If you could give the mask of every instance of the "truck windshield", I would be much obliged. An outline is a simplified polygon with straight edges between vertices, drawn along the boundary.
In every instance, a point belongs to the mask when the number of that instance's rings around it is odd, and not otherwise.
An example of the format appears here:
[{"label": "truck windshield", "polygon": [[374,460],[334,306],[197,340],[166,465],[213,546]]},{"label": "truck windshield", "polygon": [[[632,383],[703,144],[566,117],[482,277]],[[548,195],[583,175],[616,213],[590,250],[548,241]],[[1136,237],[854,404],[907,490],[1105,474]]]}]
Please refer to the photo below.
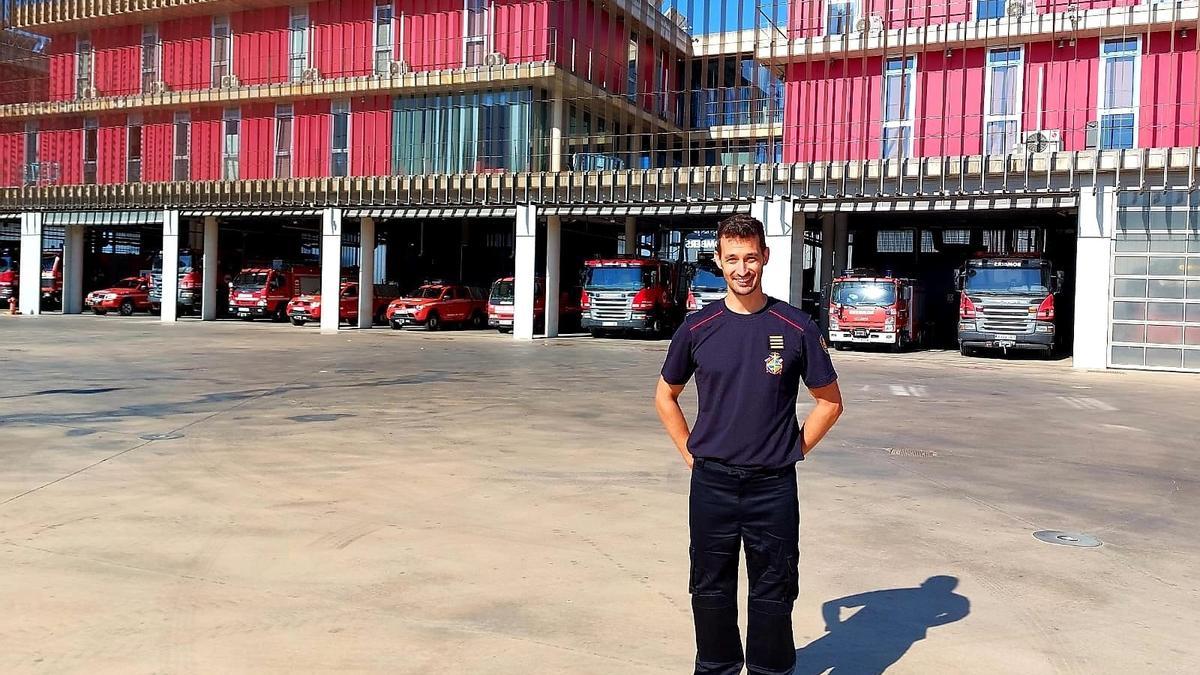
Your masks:
[{"label": "truck windshield", "polygon": [[692,289],[704,291],[712,291],[727,290],[727,285],[722,275],[718,270],[702,267],[697,270],[691,284]]},{"label": "truck windshield", "polygon": [[5,255],[0,255],[0,272],[16,271],[16,257]]},{"label": "truck windshield", "polygon": [[[185,274],[193,272],[196,258],[197,257],[190,253],[188,254],[180,254],[179,259],[179,265],[178,272],[181,274]],[[160,264],[160,271],[161,269],[161,263]],[[158,259],[161,261],[161,257]]]},{"label": "truck windshield", "polygon": [[970,268],[967,272],[965,291],[972,293],[1022,295],[1029,294],[1046,295],[1049,291],[1049,271],[1037,268]]},{"label": "truck windshield", "polygon": [[437,299],[441,297],[443,288],[439,287],[426,286],[417,289],[407,294],[405,297],[423,299]]},{"label": "truck windshield", "polygon": [[57,256],[52,255],[50,256],[44,256],[42,259],[42,272],[52,272],[54,268],[57,261]]},{"label": "truck windshield", "polygon": [[513,301],[515,296],[514,287],[514,282],[509,280],[502,280],[494,282],[490,292],[490,300],[492,304],[503,303],[509,303]]},{"label": "truck windshield", "polygon": [[639,290],[648,286],[649,277],[652,273],[650,269],[637,267],[591,267],[587,271],[585,287],[598,290]]},{"label": "truck windshield", "polygon": [[130,278],[128,279],[124,279],[118,282],[114,286],[114,288],[128,288],[126,289],[138,288],[140,284],[140,279],[134,278]]},{"label": "truck windshield", "polygon": [[896,288],[894,284],[862,281],[848,281],[834,284],[832,295],[833,302],[838,305],[861,306],[892,306],[896,300]]},{"label": "truck windshield", "polygon": [[267,285],[268,276],[268,272],[242,272],[235,276],[231,284],[234,289],[245,290],[258,290],[263,288]]}]

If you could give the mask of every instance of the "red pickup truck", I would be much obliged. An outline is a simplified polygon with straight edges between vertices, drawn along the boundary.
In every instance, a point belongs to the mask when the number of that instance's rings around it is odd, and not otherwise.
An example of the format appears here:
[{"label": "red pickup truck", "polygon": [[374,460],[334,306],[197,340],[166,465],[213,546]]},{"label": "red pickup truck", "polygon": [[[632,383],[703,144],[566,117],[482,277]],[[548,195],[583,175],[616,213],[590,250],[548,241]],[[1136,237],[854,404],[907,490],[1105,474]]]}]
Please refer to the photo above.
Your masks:
[{"label": "red pickup truck", "polygon": [[98,315],[103,315],[111,311],[116,311],[123,316],[130,316],[136,311],[151,312],[152,304],[149,296],[150,290],[150,279],[146,277],[131,277],[119,281],[110,288],[93,291],[86,296],[84,302],[85,306]]},{"label": "red pickup truck", "polygon": [[[320,321],[322,310],[321,293],[303,294],[292,299],[287,306],[287,314],[293,325],[302,327],[309,321]],[[357,282],[342,282],[340,288],[340,297],[339,320],[351,324],[356,324],[358,320],[358,312],[359,286]],[[386,311],[388,306],[399,294],[395,286],[386,284],[374,284],[373,311],[374,323],[381,324],[386,321]]]},{"label": "red pickup truck", "polygon": [[435,331],[451,324],[467,326],[474,329],[484,328],[487,323],[487,305],[486,294],[480,288],[451,284],[426,284],[406,295],[391,302],[386,310],[386,318],[392,328],[398,330],[409,325],[424,326],[428,329]]}]

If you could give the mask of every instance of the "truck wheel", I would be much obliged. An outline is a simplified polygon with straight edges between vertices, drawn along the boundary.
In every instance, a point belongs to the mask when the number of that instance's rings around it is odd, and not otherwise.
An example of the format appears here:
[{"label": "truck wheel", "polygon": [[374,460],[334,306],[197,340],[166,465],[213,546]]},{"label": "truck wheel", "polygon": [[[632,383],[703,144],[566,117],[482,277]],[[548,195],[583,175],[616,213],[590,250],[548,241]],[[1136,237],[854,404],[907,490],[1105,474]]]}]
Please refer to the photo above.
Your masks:
[{"label": "truck wheel", "polygon": [[596,328],[592,328],[588,330],[592,338],[602,338],[606,337],[606,332],[602,329]]},{"label": "truck wheel", "polygon": [[436,312],[431,312],[428,316],[426,323],[427,330],[432,331],[439,331],[442,327],[442,323],[439,316]]},{"label": "truck wheel", "polygon": [[976,355],[976,350],[972,347],[964,345],[960,345],[960,354],[965,357],[972,357]]},{"label": "truck wheel", "polygon": [[486,324],[486,318],[481,312],[475,312],[470,319],[470,328],[473,330],[478,330],[484,328]]},{"label": "truck wheel", "polygon": [[373,325],[383,325],[387,323],[386,314],[386,310],[380,310],[373,318]]},{"label": "truck wheel", "polygon": [[276,310],[272,314],[271,318],[273,322],[282,322],[287,319],[286,310],[284,303],[280,303]]},{"label": "truck wheel", "polygon": [[93,311],[95,315],[102,316],[106,314],[107,312],[108,311],[100,308],[94,308]]},{"label": "truck wheel", "polygon": [[391,329],[399,331],[403,327],[401,323],[394,321],[390,323],[390,325]]},{"label": "truck wheel", "polygon": [[504,334],[506,334],[511,333],[512,329],[513,328],[502,326],[497,328],[498,332]]},{"label": "truck wheel", "polygon": [[308,322],[304,319],[298,318],[292,318],[291,323],[295,326],[303,326]]},{"label": "truck wheel", "polygon": [[896,341],[891,347],[891,351],[894,353],[901,353],[907,351],[908,347],[908,343],[903,334],[898,334]]},{"label": "truck wheel", "polygon": [[134,307],[132,301],[128,300],[124,300],[121,304],[119,308],[119,312],[121,316],[131,316],[134,311]]}]

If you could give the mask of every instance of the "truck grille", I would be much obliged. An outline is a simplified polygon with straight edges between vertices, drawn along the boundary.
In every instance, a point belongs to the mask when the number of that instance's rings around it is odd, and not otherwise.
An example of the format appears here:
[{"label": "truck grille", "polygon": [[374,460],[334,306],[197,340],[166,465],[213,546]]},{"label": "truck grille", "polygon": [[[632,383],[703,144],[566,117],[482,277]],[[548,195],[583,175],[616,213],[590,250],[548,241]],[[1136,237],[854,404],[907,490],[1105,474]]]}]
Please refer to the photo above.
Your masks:
[{"label": "truck grille", "polygon": [[693,297],[696,303],[698,309],[703,309],[714,301],[723,300],[725,296],[725,292],[694,292]]},{"label": "truck grille", "polygon": [[631,312],[632,296],[623,294],[591,294],[591,318],[602,321],[623,321],[631,319]]},{"label": "truck grille", "polygon": [[1015,335],[1034,333],[1035,321],[1029,311],[1029,307],[1017,305],[984,305],[979,308],[979,320],[980,330],[991,333]]},{"label": "truck grille", "polygon": [[162,276],[161,272],[152,272],[150,276],[151,282],[149,293],[149,300],[156,303],[161,302]]}]

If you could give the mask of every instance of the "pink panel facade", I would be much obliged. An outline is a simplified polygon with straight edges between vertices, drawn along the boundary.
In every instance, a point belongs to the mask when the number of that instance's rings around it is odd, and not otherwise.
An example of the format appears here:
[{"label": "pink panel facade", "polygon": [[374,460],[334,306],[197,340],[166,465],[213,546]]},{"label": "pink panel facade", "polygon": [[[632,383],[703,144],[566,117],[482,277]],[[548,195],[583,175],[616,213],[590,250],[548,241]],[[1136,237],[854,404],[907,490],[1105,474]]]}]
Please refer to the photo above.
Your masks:
[{"label": "pink panel facade", "polygon": [[373,0],[327,0],[309,5],[311,28],[311,47],[316,66],[324,78],[362,76],[372,74],[372,36]]},{"label": "pink panel facade", "polygon": [[391,99],[387,96],[376,96],[355,99],[351,102],[350,143],[350,174],[357,176],[386,175],[390,173],[391,123]]},{"label": "pink panel facade", "polygon": [[[570,0],[553,4],[549,10],[550,24],[553,30],[556,62],[564,68],[613,93],[624,93],[627,81],[627,67],[629,36],[624,22],[590,0]],[[654,47],[647,34],[643,42],[645,51],[652,54]],[[653,77],[652,69],[643,69],[643,74],[648,80]]]},{"label": "pink panel facade", "polygon": [[13,122],[7,121],[0,124],[0,186],[9,187],[15,187],[22,185],[25,159],[24,154],[24,124],[20,122]]},{"label": "pink panel facade", "polygon": [[126,181],[126,168],[125,163],[127,148],[127,135],[126,116],[122,114],[104,116],[98,119],[97,144],[97,182],[102,184],[121,183]]},{"label": "pink panel facade", "polygon": [[157,182],[170,181],[172,177],[173,138],[172,113],[164,111],[147,114],[143,120],[143,180],[147,182]]},{"label": "pink panel facade", "polygon": [[1192,147],[1200,145],[1200,108],[1197,97],[1200,90],[1197,37],[1194,33],[1185,39],[1168,33],[1158,33],[1150,36],[1148,44],[1144,46],[1141,78],[1140,145],[1150,147]]},{"label": "pink panel facade", "polygon": [[832,63],[822,62],[791,66],[785,91],[785,114],[783,153],[785,162],[806,162],[878,157],[880,152],[882,59],[877,56],[865,59],[843,60]]},{"label": "pink panel facade", "polygon": [[[1078,40],[1075,47],[1060,48],[1055,43],[1039,43],[1027,46],[1025,53],[1025,94],[1022,126],[1023,130],[1058,129],[1062,134],[1062,149],[1067,150],[1079,150],[1085,148],[1087,124],[1097,119],[1099,76],[1099,39]],[[1040,73],[1044,73],[1043,100],[1040,124],[1037,108],[1037,84]]]},{"label": "pink panel facade", "polygon": [[288,38],[289,8],[285,6],[237,13],[231,16],[230,23],[234,38],[234,72],[242,84],[262,84],[287,81],[288,77]]},{"label": "pink panel facade", "polygon": [[331,127],[330,100],[312,101],[297,101],[294,106],[294,135],[293,172],[296,177],[312,177],[329,176],[330,167]]},{"label": "pink panel facade", "polygon": [[160,27],[160,37],[162,44],[162,74],[165,82],[171,90],[193,90],[211,87],[212,46],[210,17],[194,17],[163,22]]},{"label": "pink panel facade", "polygon": [[401,0],[397,7],[397,15],[404,13],[404,59],[414,71],[423,71],[461,68],[464,62],[463,25],[463,2],[456,0]]},{"label": "pink panel facade", "polygon": [[[939,2],[910,2],[906,0],[859,0],[854,9],[852,31],[857,30],[857,20],[877,14],[882,20],[883,27],[890,29],[965,22],[976,20],[980,4],[978,0],[943,0]],[[828,16],[828,3],[824,0],[805,0],[791,3],[787,11],[789,31],[793,38],[808,38],[826,35]],[[1085,10],[1125,7],[1144,4],[1144,0],[1035,0],[1038,14],[1066,12],[1072,6]]]},{"label": "pink panel facade", "polygon": [[38,141],[38,161],[44,165],[49,164],[57,167],[59,184],[78,184],[82,182],[82,120],[78,118],[51,118],[42,121]]},{"label": "pink panel facade", "polygon": [[275,105],[269,104],[244,105],[241,110],[242,114],[240,148],[240,177],[244,179],[268,179],[273,177]]},{"label": "pink panel facade", "polygon": [[59,35],[53,37],[47,49],[49,74],[49,98],[54,101],[75,99],[75,55],[76,41],[74,35]]},{"label": "pink panel facade", "polygon": [[93,31],[91,36],[94,52],[95,87],[99,96],[128,95],[138,93],[140,89],[141,37],[141,26],[135,25]]},{"label": "pink panel facade", "polygon": [[509,63],[536,62],[546,61],[550,59],[550,46],[551,32],[549,25],[550,3],[546,0],[525,1],[521,0],[498,0],[494,6],[495,19],[493,41],[494,49],[504,55]]},{"label": "pink panel facade", "polygon": [[222,108],[202,108],[191,110],[190,170],[191,180],[217,180],[221,178]]},{"label": "pink panel facade", "polygon": [[[980,153],[982,147],[984,72],[985,54],[984,49],[956,50],[948,57],[942,52],[927,52],[918,56],[918,70],[915,102],[914,153],[919,155],[942,156]],[[881,151],[882,140],[876,130],[876,157]],[[882,101],[882,89],[877,93]]]}]

